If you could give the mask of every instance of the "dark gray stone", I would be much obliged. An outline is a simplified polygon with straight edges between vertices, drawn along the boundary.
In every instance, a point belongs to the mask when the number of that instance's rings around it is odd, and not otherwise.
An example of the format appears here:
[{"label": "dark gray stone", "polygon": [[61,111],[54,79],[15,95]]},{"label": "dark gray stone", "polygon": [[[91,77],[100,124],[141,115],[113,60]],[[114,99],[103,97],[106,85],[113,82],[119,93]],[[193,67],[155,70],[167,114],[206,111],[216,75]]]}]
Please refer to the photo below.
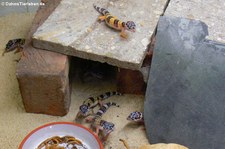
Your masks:
[{"label": "dark gray stone", "polygon": [[153,56],[152,64],[149,77],[144,110],[145,123],[148,137],[151,143],[176,143],[184,145],[192,149],[224,149],[225,143],[225,45],[204,39],[208,34],[207,25],[199,21],[165,16],[160,18],[157,31],[156,41],[156,45]]}]

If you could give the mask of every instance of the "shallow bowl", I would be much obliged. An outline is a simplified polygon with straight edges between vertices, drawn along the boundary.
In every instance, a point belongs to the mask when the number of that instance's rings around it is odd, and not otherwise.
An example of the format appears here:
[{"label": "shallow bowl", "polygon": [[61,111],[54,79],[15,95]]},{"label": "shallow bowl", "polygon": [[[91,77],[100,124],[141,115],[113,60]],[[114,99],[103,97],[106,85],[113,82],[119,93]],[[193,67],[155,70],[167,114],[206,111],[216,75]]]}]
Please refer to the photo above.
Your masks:
[{"label": "shallow bowl", "polygon": [[54,122],[52,123],[46,124],[37,128],[32,131],[24,138],[19,147],[19,149],[36,149],[40,143],[41,143],[45,140],[54,136],[58,136],[63,137],[61,136],[69,135],[74,137],[78,139],[89,149],[103,149],[103,146],[101,142],[97,136],[93,134],[93,132],[87,128],[79,124],[77,124],[69,122]]}]

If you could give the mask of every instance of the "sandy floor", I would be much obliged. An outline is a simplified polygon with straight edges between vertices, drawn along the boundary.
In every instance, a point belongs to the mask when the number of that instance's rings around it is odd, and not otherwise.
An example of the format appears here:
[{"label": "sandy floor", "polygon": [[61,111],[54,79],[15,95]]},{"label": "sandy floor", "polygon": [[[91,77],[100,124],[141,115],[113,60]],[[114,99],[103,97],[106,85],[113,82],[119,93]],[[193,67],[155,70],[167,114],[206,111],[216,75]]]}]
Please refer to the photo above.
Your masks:
[{"label": "sandy floor", "polygon": [[[50,122],[61,121],[67,121],[72,122],[74,119],[80,105],[84,99],[90,96],[98,95],[107,91],[115,90],[115,81],[110,80],[108,81],[92,81],[88,83],[83,83],[76,78],[73,82],[72,100],[69,113],[63,117],[58,117],[39,114],[34,114],[26,113],[24,109],[16,77],[16,63],[14,60],[19,58],[20,54],[7,53],[4,57],[0,56],[0,96],[0,146],[6,148],[17,148],[20,143],[27,133],[39,126]],[[126,139],[132,149],[137,149],[140,145],[148,143],[143,126],[141,126],[129,123],[126,119],[129,113],[135,110],[139,111],[143,111],[143,104],[144,98],[143,96],[127,95],[110,97],[109,101],[113,101],[120,105],[120,108],[114,107],[110,108],[103,118],[116,124],[116,129],[110,136],[106,144],[106,149],[112,148],[113,149],[125,149],[121,142],[119,142],[119,138]],[[22,37],[24,38],[29,30],[34,14],[19,14],[2,17],[0,17],[0,51],[2,52],[8,40],[15,38]]]}]

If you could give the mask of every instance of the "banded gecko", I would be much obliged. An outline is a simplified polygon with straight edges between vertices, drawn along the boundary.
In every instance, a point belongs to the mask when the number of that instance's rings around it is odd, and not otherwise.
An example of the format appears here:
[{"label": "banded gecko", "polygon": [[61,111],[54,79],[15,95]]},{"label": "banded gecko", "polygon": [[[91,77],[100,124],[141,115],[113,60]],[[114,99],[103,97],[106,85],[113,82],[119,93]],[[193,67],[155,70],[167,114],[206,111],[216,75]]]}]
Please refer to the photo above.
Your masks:
[{"label": "banded gecko", "polygon": [[96,10],[103,15],[98,18],[101,21],[105,21],[106,24],[110,27],[114,29],[119,30],[121,31],[120,36],[124,38],[127,38],[127,33],[126,35],[125,30],[132,31],[130,32],[135,32],[136,30],[136,26],[134,22],[132,21],[130,21],[124,22],[118,19],[116,18],[118,17],[113,16],[104,8],[99,7],[95,5],[93,5]]},{"label": "banded gecko", "polygon": [[103,139],[104,141],[108,139],[107,138],[112,131],[114,131],[114,129],[115,125],[113,123],[103,120],[102,121],[102,116],[111,106],[115,106],[118,107],[120,106],[113,102],[109,102],[104,104],[103,104],[97,112],[97,113],[92,116],[93,117],[88,117],[86,120],[90,122],[94,122],[91,125],[92,127],[96,129],[96,135],[100,134],[99,133],[99,129],[100,130],[102,131],[104,135]]},{"label": "banded gecko", "polygon": [[127,118],[127,120],[140,123],[144,123],[144,117],[142,112],[134,111],[135,112],[131,112],[130,114]]},{"label": "banded gecko", "polygon": [[108,102],[104,104],[103,104],[96,113],[91,116],[87,117],[86,120],[86,121],[90,122],[94,121],[95,122],[99,121],[102,117],[103,114],[107,112],[106,111],[112,106],[114,106],[118,107],[120,106],[113,102]]},{"label": "banded gecko", "polygon": [[117,95],[122,95],[121,93],[114,91],[112,92],[107,92],[96,97],[90,97],[84,101],[82,105],[79,107],[79,111],[76,116],[76,117],[75,121],[76,120],[81,117],[86,117],[90,115],[92,113],[93,115],[94,111],[93,113],[93,108],[94,108],[99,104],[101,107],[102,105],[102,100],[104,100],[112,96]]},{"label": "banded gecko", "polygon": [[104,121],[106,120],[101,120],[100,123],[99,127],[100,126],[99,128],[98,126],[99,130],[102,130],[103,132],[104,138],[103,136],[102,141],[106,141],[110,133],[114,131],[115,127],[115,124],[111,123],[113,122]]},{"label": "banded gecko", "polygon": [[2,54],[3,57],[5,55],[3,54],[10,52],[14,50],[17,50],[13,53],[16,53],[22,51],[23,47],[23,46],[25,43],[25,39],[23,39],[17,38],[19,39],[15,39],[9,40],[7,44],[6,45],[5,50]]}]

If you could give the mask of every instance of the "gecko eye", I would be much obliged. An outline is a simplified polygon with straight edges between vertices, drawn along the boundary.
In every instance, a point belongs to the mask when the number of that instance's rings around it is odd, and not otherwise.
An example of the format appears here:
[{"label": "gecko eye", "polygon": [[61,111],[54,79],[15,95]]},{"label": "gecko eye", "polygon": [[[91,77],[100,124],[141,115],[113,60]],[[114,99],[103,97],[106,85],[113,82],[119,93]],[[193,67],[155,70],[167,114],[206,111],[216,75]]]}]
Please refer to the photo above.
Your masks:
[{"label": "gecko eye", "polygon": [[84,115],[88,112],[88,106],[86,105],[82,105],[80,106],[80,110],[83,116]]}]

